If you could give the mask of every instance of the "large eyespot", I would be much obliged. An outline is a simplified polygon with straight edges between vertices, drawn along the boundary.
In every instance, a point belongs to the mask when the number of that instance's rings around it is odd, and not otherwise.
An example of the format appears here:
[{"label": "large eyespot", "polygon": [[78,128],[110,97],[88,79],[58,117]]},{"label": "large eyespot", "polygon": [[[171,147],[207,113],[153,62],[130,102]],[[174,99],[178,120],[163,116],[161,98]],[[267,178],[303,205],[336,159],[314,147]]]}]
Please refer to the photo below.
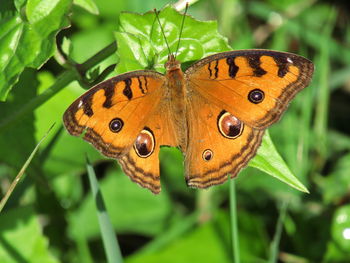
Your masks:
[{"label": "large eyespot", "polygon": [[213,152],[209,149],[207,149],[202,153],[202,157],[204,161],[210,161],[213,157]]},{"label": "large eyespot", "polygon": [[264,99],[264,92],[262,90],[258,89],[253,89],[255,90],[250,91],[248,95],[248,100],[253,103],[256,104],[261,103]]},{"label": "large eyespot", "polygon": [[223,111],[219,114],[218,118],[218,122],[217,124],[220,132],[223,136],[230,139],[234,139],[241,135],[242,131],[243,131],[244,125],[240,120],[228,112],[224,111]]},{"label": "large eyespot", "polygon": [[123,119],[117,118],[113,119],[112,119],[109,124],[109,127],[112,132],[117,133],[122,129],[124,124],[122,120]]},{"label": "large eyespot", "polygon": [[144,158],[148,157],[153,153],[155,146],[155,141],[154,136],[150,130],[148,129],[143,129],[139,135],[138,135],[134,144],[134,148],[138,156]]}]

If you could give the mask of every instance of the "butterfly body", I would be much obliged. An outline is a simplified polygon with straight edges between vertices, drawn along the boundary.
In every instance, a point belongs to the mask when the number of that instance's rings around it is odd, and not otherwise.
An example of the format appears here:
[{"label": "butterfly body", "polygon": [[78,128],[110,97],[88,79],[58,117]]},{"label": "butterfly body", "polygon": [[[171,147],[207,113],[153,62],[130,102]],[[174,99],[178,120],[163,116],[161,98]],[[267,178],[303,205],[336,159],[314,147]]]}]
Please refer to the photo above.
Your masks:
[{"label": "butterfly body", "polygon": [[170,55],[166,64],[165,63],[166,73],[166,80],[165,84],[163,88],[165,90],[169,108],[168,111],[173,116],[169,119],[173,122],[173,126],[176,131],[175,133],[177,146],[184,151],[186,149],[187,139],[186,106],[186,98],[188,95],[186,89],[186,84],[183,73],[181,69],[181,65],[179,61],[177,61],[173,55]]},{"label": "butterfly body", "polygon": [[154,71],[144,70],[129,72],[107,80],[92,88],[75,101],[64,114],[64,124],[70,133],[77,136],[84,133],[84,139],[91,143],[106,156],[117,159],[125,172],[133,181],[149,189],[154,193],[160,193],[159,162],[158,158],[160,146],[165,145],[179,148],[183,153],[185,161],[185,176],[187,184],[192,187],[204,188],[225,182],[229,173],[232,178],[241,170],[256,153],[261,141],[265,129],[279,119],[296,93],[309,84],[313,71],[313,64],[303,57],[289,53],[265,50],[244,50],[219,53],[205,58],[195,63],[183,72],[180,63],[171,54],[165,66],[166,75]]}]

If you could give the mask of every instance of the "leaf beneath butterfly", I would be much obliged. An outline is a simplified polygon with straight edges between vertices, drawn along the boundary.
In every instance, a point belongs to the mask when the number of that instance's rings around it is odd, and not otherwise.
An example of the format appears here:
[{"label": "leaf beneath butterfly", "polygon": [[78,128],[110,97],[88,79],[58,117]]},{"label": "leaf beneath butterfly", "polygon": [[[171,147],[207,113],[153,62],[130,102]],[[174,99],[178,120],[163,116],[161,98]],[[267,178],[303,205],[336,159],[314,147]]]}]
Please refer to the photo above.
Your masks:
[{"label": "leaf beneath butterfly", "polygon": [[302,192],[309,193],[307,189],[290,170],[282,158],[277,151],[272,141],[268,132],[266,132],[263,138],[262,143],[259,149],[256,156],[249,162],[249,166],[257,168],[276,178],[285,183]]},{"label": "leaf beneath butterfly", "polygon": [[[131,70],[144,69],[153,69],[164,73],[164,64],[167,60],[169,51],[160,27],[156,19],[154,11],[143,14],[123,13],[120,15],[119,32],[114,35],[118,44],[118,49],[117,54],[120,58],[120,62],[116,69],[118,74]],[[217,30],[217,25],[216,21],[199,21],[187,15],[185,19],[185,25],[182,34],[177,58],[183,63],[191,61],[195,61],[212,54],[220,52],[227,51],[231,49],[227,42],[226,38],[220,35]],[[184,16],[168,6],[160,11],[159,18],[165,33],[171,52],[175,52],[179,40],[180,28],[183,17]]]}]

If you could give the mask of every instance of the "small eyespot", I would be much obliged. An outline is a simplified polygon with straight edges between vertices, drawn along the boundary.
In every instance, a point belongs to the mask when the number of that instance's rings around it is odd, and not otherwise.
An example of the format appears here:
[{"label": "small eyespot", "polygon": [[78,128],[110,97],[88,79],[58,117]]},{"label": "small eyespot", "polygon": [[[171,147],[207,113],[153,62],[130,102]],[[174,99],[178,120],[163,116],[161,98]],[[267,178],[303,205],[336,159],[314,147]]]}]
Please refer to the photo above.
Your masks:
[{"label": "small eyespot", "polygon": [[117,118],[110,120],[110,122],[109,127],[112,132],[117,133],[122,129],[124,124],[122,120],[123,119]]},{"label": "small eyespot", "polygon": [[253,103],[256,104],[261,103],[264,99],[264,92],[262,90],[258,89],[253,89],[255,90],[250,91],[248,95],[248,100]]},{"label": "small eyespot", "polygon": [[244,126],[244,124],[237,118],[228,112],[224,111],[223,111],[219,114],[217,124],[220,132],[223,136],[230,139],[234,139],[240,136],[242,133]]},{"label": "small eyespot", "polygon": [[81,108],[82,104],[83,106],[83,101],[81,99],[78,104],[78,108]]},{"label": "small eyespot", "polygon": [[136,152],[139,157],[144,158],[149,157],[153,152],[155,147],[155,143],[154,136],[150,130],[143,129],[139,135],[138,135],[134,144],[134,148]]},{"label": "small eyespot", "polygon": [[213,157],[213,152],[209,149],[207,149],[203,152],[202,157],[204,161],[210,161]]}]

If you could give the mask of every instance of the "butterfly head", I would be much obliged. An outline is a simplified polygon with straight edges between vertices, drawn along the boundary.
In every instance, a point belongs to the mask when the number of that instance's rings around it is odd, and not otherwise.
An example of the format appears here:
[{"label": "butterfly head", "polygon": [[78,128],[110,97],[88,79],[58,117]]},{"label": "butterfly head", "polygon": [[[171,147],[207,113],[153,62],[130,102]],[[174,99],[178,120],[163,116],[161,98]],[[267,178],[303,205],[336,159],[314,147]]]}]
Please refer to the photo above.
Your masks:
[{"label": "butterfly head", "polygon": [[176,59],[174,55],[173,54],[169,54],[171,55],[168,55],[168,60],[165,64],[165,67],[168,72],[170,71],[177,70],[181,68],[181,63],[177,60]]},{"label": "butterfly head", "polygon": [[173,54],[172,53],[169,45],[165,35],[164,30],[160,22],[160,20],[158,15],[158,11],[155,9],[154,8],[155,15],[159,25],[165,41],[167,47],[169,51],[168,60],[165,64],[165,69],[166,67],[167,72],[178,70],[180,69],[181,71],[181,64],[177,59],[176,61],[176,56],[179,49],[180,42],[184,24],[185,19],[189,4],[190,3],[186,2],[186,6],[181,25],[180,30],[179,39],[178,41],[176,50],[175,55]]}]

